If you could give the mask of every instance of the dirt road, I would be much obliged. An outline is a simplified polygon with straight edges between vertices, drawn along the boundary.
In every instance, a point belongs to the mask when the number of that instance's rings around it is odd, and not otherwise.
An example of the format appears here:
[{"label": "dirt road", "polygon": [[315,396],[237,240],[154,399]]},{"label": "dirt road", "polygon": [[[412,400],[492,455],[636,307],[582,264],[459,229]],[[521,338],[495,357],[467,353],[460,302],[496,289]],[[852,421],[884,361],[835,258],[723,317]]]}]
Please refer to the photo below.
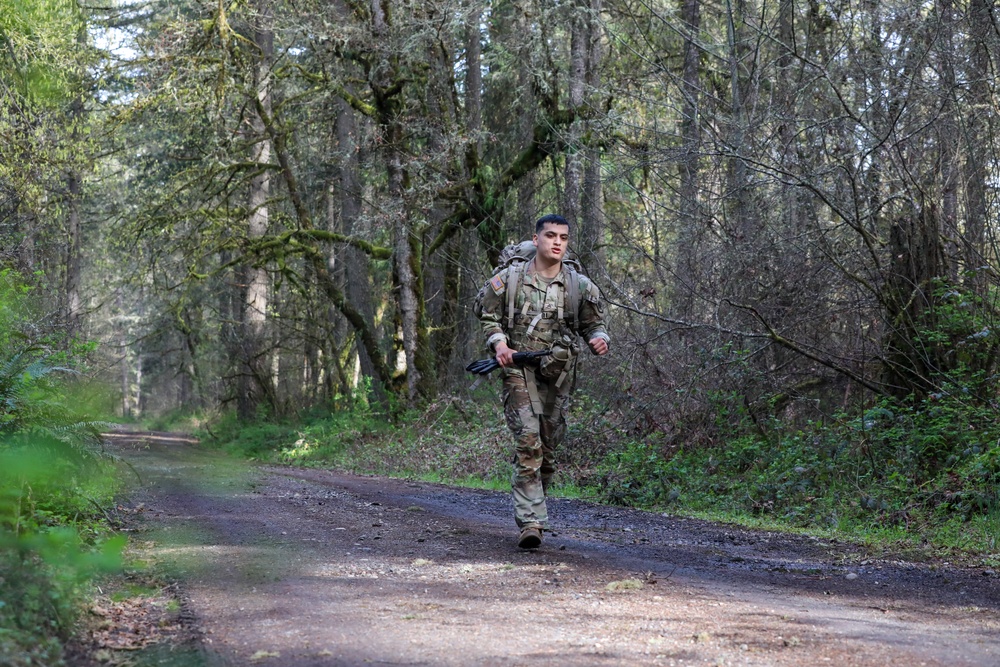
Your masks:
[{"label": "dirt road", "polygon": [[302,469],[237,464],[205,453],[183,440],[153,435],[115,437],[116,446],[144,479],[128,500],[142,527],[137,537],[146,557],[171,571],[203,633],[204,662],[215,665],[331,666],[336,665],[842,665],[863,666],[1000,665],[1000,577],[990,569],[867,560],[858,548],[819,539],[754,531],[566,499],[554,499],[549,509],[554,528],[538,551],[524,552],[515,547],[509,498],[506,494]]}]

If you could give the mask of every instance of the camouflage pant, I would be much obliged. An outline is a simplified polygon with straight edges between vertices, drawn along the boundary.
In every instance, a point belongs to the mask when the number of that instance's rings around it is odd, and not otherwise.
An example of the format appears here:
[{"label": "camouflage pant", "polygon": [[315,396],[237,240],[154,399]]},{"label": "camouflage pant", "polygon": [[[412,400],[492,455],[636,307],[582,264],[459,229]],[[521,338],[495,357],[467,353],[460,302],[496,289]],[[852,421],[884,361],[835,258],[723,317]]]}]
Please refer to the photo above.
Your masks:
[{"label": "camouflage pant", "polygon": [[[504,379],[503,395],[505,419],[515,439],[514,470],[512,485],[515,520],[518,527],[533,526],[546,527],[548,519],[545,499],[548,486],[554,473],[554,451],[563,439],[566,427],[565,416],[569,400],[569,392],[567,388],[556,389],[549,383],[518,370],[507,372]],[[541,416],[534,412],[527,382],[533,382],[544,407]]]}]

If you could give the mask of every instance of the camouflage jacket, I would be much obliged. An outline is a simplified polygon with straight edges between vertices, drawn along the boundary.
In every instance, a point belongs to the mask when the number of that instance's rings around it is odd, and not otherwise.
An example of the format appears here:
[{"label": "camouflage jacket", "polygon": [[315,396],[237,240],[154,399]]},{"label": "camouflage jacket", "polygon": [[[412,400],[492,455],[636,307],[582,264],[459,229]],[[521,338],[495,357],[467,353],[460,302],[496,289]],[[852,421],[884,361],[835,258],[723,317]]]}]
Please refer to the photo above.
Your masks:
[{"label": "camouflage jacket", "polygon": [[487,348],[492,352],[497,342],[504,340],[514,350],[537,350],[549,348],[556,341],[560,339],[577,349],[576,340],[578,334],[587,342],[599,336],[610,342],[604,323],[604,307],[598,287],[585,275],[579,273],[579,310],[570,329],[565,312],[567,282],[570,268],[564,264],[559,274],[548,283],[535,273],[533,260],[523,268],[517,287],[519,293],[515,297],[515,315],[512,329],[506,310],[508,276],[513,267],[505,268],[493,277],[482,289],[479,296],[481,308],[480,321]]}]

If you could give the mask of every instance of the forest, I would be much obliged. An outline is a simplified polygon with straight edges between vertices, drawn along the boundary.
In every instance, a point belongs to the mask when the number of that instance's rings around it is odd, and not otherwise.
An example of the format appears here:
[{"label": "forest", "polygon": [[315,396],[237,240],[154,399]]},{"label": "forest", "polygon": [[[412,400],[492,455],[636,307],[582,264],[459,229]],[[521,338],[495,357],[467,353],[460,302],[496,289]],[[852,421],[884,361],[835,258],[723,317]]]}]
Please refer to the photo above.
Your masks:
[{"label": "forest", "polygon": [[[253,458],[340,466],[352,470],[506,484],[510,449],[493,382],[473,390],[465,365],[487,355],[472,304],[508,244],[529,239],[540,216],[558,212],[572,223],[571,250],[606,302],[612,352],[580,362],[561,489],[607,502],[744,521],[994,553],[1000,533],[998,270],[1000,12],[988,0],[0,0],[0,576],[0,619],[0,626],[24,629],[19,652],[59,651],[33,637],[68,631],[76,573],[115,566],[116,544],[100,538],[119,481],[86,482],[82,471],[102,457],[100,432],[116,422],[171,426],[184,421]],[[2,603],[28,595],[58,602],[13,608]]]},{"label": "forest", "polygon": [[[19,334],[29,341],[60,331],[58,348],[83,347],[87,374],[110,387],[118,419],[140,419],[167,414],[229,415],[243,424],[372,410],[391,419],[460,397],[477,405],[495,401],[492,389],[469,394],[465,364],[486,354],[471,305],[506,244],[530,238],[537,217],[556,211],[572,222],[572,248],[608,303],[612,355],[583,361],[576,393],[604,430],[590,446],[617,471],[598,480],[613,499],[634,501],[635,478],[656,478],[654,501],[677,497],[679,452],[697,452],[744,474],[789,446],[805,461],[861,460],[871,484],[903,479],[927,507],[961,507],[964,515],[996,512],[1000,457],[994,423],[997,398],[997,75],[1000,41],[997,10],[992,2],[665,0],[0,0],[0,262],[33,289],[35,313]],[[751,495],[751,510],[780,504],[786,487],[765,484]],[[821,466],[803,462],[810,479],[783,481],[811,498]],[[859,507],[911,515],[859,491]]]}]

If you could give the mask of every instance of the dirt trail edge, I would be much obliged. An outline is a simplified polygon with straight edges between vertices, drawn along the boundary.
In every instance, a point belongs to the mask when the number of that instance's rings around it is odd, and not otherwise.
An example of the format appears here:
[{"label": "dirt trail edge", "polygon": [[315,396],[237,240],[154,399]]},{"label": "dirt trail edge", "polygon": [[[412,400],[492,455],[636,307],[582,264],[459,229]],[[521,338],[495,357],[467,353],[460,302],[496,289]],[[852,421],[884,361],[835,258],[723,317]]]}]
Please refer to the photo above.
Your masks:
[{"label": "dirt trail edge", "polygon": [[1000,579],[993,570],[867,560],[850,546],[813,538],[782,535],[558,498],[549,506],[554,528],[538,551],[524,552],[515,547],[509,498],[506,494],[306,469],[243,465],[199,450],[190,440],[163,434],[117,434],[109,445],[133,466],[143,482],[129,496],[144,554],[177,578],[187,606],[200,623],[209,664],[315,666],[352,665],[850,665],[863,666],[1000,665]]}]

